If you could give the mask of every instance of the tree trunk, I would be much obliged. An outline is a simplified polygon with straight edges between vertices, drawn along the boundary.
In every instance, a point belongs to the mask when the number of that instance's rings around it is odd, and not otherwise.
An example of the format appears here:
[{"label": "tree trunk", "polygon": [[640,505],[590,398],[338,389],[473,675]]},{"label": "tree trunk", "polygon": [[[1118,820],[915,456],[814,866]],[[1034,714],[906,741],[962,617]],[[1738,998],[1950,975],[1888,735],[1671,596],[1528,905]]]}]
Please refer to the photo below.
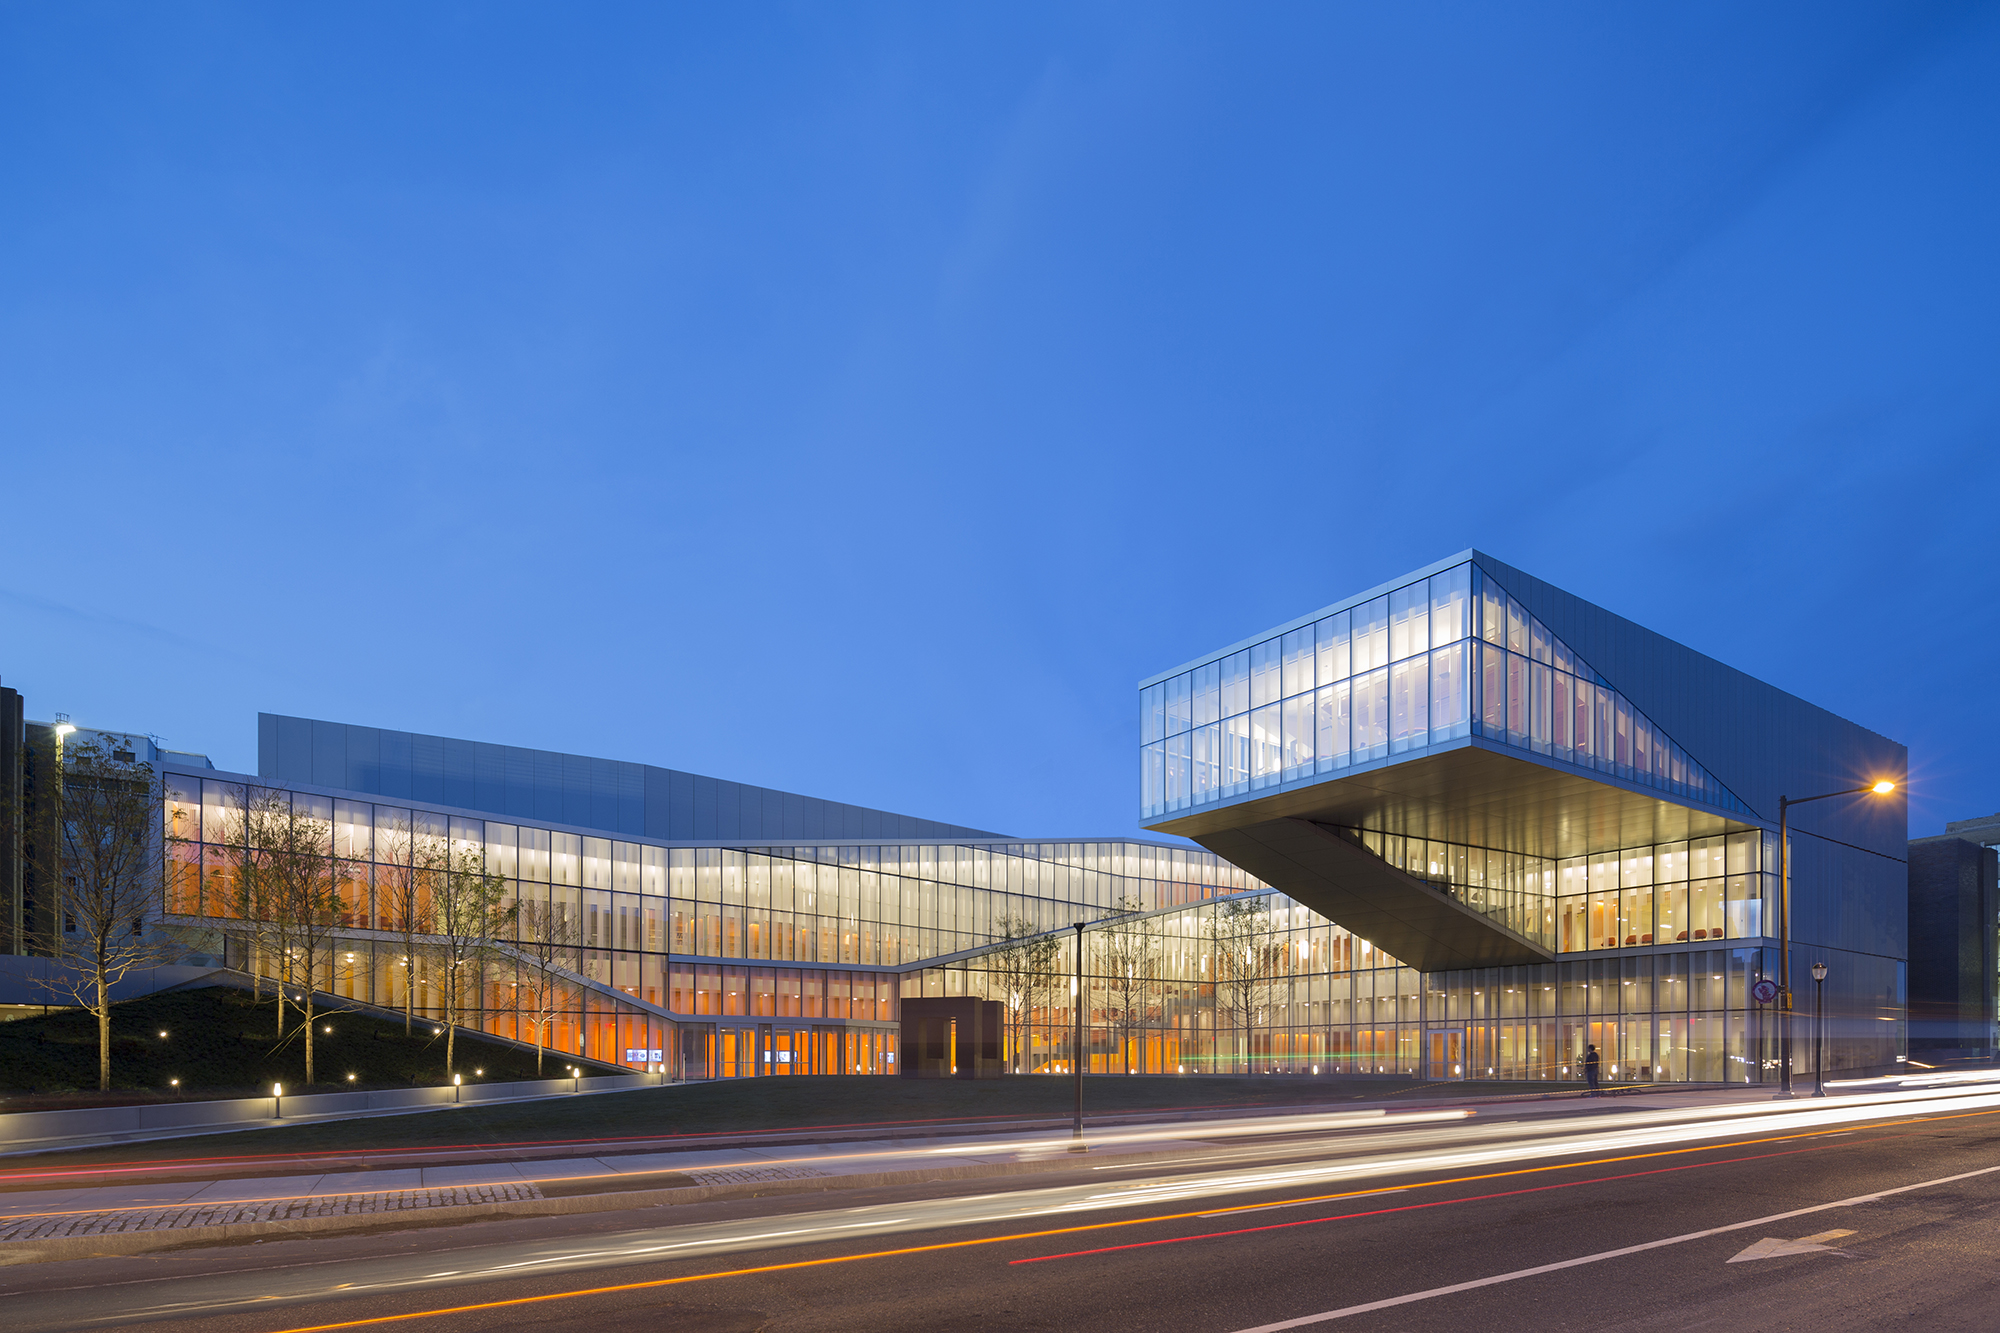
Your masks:
[{"label": "tree trunk", "polygon": [[99,1034],[99,1092],[109,1092],[110,1054],[110,1020],[108,987],[101,968],[96,979],[97,1013]]},{"label": "tree trunk", "polygon": [[406,940],[406,952],[404,961],[406,977],[405,998],[405,1016],[406,1038],[411,1035],[412,1027],[415,977],[414,972],[414,953],[410,943]]},{"label": "tree trunk", "polygon": [[446,1061],[446,1073],[448,1077],[454,1072],[455,1040],[457,1013],[457,979],[455,970],[448,967],[443,1008],[446,1027],[447,1044]]},{"label": "tree trunk", "polygon": [[309,1089],[315,1082],[314,1022],[315,1018],[312,959],[309,954],[306,967],[307,979],[304,1000],[305,1033],[304,1056],[305,1086]]},{"label": "tree trunk", "polygon": [[274,989],[276,993],[277,1033],[278,1037],[281,1041],[285,1033],[284,1018],[286,1000],[286,982],[288,969],[283,961],[285,954],[279,953],[279,960],[274,967]]}]

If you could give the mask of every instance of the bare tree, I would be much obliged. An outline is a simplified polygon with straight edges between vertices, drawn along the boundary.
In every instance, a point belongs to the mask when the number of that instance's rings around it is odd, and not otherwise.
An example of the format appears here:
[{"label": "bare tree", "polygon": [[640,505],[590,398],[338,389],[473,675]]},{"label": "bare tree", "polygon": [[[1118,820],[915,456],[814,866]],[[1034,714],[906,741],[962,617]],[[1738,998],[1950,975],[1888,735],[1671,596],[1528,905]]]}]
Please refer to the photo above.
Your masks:
[{"label": "bare tree", "polygon": [[165,880],[162,783],[149,764],[136,762],[104,740],[94,738],[63,747],[42,772],[37,804],[45,797],[50,804],[37,812],[46,835],[30,845],[38,881],[48,886],[50,909],[39,949],[58,964],[48,972],[48,985],[98,1019],[99,1091],[109,1090],[111,991],[128,973],[170,961],[180,950],[157,921]]},{"label": "bare tree", "polygon": [[1129,897],[1098,934],[1098,964],[1108,1021],[1119,1034],[1121,1058],[1127,1073],[1131,1072],[1131,1054],[1136,1033],[1148,1025],[1160,966],[1160,948],[1149,918],[1143,916],[1140,901]]},{"label": "bare tree", "polygon": [[276,995],[276,1036],[281,1041],[288,1031],[285,1015],[289,996],[294,943],[291,913],[295,903],[287,861],[293,838],[290,793],[258,789],[244,792],[233,822],[224,835],[231,861],[228,905],[246,954],[246,968],[253,981],[253,1001],[257,996],[263,966],[270,966]]},{"label": "bare tree", "polygon": [[249,978],[253,1003],[260,999],[264,966],[270,966],[277,993],[278,1034],[283,1036],[285,995],[281,978],[281,879],[268,848],[283,841],[281,827],[289,818],[289,802],[282,793],[238,787],[225,787],[220,807],[225,813],[218,827],[213,819],[204,836],[213,849],[207,874],[223,882],[216,902],[228,923],[221,932],[240,949],[244,970]]},{"label": "bare tree", "polygon": [[420,961],[425,957],[436,923],[435,889],[449,862],[449,844],[443,837],[416,828],[406,819],[397,818],[385,831],[378,832],[377,861],[377,909],[386,929],[397,937],[401,945],[405,982],[404,1004],[406,1036],[412,1028]]},{"label": "bare tree", "polygon": [[[240,826],[224,831],[231,859],[230,907],[239,924],[233,930],[246,941],[251,977],[257,978],[259,953],[272,967],[277,1000],[277,1032],[280,1043],[295,1035],[301,1037],[306,1084],[316,1082],[317,989],[322,976],[331,984],[338,969],[341,901],[330,806],[323,799],[266,790],[247,793],[239,817]],[[297,1004],[302,1019],[296,1028],[286,1022],[287,1001]]]},{"label": "bare tree", "polygon": [[301,989],[296,1001],[301,1005],[305,1082],[308,1087],[316,1081],[315,1048],[318,984],[323,975],[331,988],[336,970],[341,906],[333,841],[330,801],[295,794],[291,815],[275,858],[279,873],[283,919],[287,934],[286,979]]},{"label": "bare tree", "polygon": [[537,1059],[537,1077],[541,1076],[547,1029],[565,1009],[574,991],[567,975],[573,971],[580,942],[579,924],[563,904],[540,900],[519,903],[519,939],[512,949],[517,956],[516,1011],[529,1013],[534,1027]]},{"label": "bare tree", "polygon": [[434,885],[430,947],[439,965],[442,1006],[447,1034],[446,1073],[453,1072],[456,1028],[463,1022],[467,986],[481,986],[485,964],[501,952],[501,937],[517,914],[518,907],[507,905],[508,879],[489,870],[482,852],[466,849],[452,853]]},{"label": "bare tree", "polygon": [[1004,1004],[1014,1072],[1022,1073],[1028,1021],[1037,1007],[1037,1000],[1050,990],[1064,951],[1062,932],[1043,932],[1028,918],[1017,914],[1005,917],[996,925],[1004,945],[985,955],[985,965],[991,989]]},{"label": "bare tree", "polygon": [[1215,992],[1218,1029],[1226,1023],[1232,1037],[1232,1063],[1240,1057],[1248,1068],[1249,1051],[1248,1034],[1253,1018],[1268,1000],[1273,961],[1268,941],[1269,913],[1264,898],[1221,900],[1213,905],[1208,922],[1211,970]]}]

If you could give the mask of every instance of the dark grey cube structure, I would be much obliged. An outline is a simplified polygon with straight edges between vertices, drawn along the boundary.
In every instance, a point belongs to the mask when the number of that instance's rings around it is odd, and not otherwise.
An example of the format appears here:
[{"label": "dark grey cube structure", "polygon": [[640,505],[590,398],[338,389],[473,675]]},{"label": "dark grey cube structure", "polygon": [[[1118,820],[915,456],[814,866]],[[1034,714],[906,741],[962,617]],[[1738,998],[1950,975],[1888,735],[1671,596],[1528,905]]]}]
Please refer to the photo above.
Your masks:
[{"label": "dark grey cube structure", "polygon": [[906,1078],[988,1079],[1002,1077],[1005,1072],[1004,1049],[1004,1006],[1001,1002],[967,997],[906,998],[901,1001],[901,1075]]}]

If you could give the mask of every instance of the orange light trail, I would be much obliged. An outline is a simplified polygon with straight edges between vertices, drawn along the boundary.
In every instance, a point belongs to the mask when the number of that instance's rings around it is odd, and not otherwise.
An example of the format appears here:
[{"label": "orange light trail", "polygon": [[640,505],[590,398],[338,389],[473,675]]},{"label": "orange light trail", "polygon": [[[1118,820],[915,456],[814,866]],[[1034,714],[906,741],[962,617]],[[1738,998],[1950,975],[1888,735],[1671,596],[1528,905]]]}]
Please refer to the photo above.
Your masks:
[{"label": "orange light trail", "polygon": [[[610,1285],[285,1329],[278,1333],[313,1333],[530,1305],[574,1298],[656,1289],[699,1282],[820,1267],[1192,1219],[1215,1214],[1215,1208],[908,1247]],[[1421,1182],[1402,1188],[1431,1188],[1692,1153],[1762,1145],[1850,1132],[1822,1130],[1721,1144],[1691,1146],[1582,1162],[1552,1164]],[[1335,1201],[1382,1192],[1377,1188],[1286,1200],[1259,1206],[1273,1207]],[[1880,1127],[2000,1113],[1998,1109],[1958,1114],[1916,1117]],[[1691,1165],[1710,1166],[1791,1154],[1783,1153]],[[1852,1145],[1835,1142],[1797,1151],[1818,1151]],[[1662,1172],[1630,1173],[1648,1175]]]}]

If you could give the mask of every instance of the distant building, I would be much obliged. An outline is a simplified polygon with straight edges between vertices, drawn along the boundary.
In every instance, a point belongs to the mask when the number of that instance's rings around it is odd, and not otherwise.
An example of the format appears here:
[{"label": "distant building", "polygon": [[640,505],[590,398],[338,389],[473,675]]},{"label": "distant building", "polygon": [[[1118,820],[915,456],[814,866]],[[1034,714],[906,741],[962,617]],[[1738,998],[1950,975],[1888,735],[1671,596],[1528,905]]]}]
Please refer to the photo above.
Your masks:
[{"label": "distant building", "polygon": [[1910,842],[1910,1048],[1912,1059],[1987,1058],[1996,1054],[1996,1020],[2000,1020],[2000,859],[1993,847],[2000,842],[2000,815],[1947,823],[1947,834]]}]

